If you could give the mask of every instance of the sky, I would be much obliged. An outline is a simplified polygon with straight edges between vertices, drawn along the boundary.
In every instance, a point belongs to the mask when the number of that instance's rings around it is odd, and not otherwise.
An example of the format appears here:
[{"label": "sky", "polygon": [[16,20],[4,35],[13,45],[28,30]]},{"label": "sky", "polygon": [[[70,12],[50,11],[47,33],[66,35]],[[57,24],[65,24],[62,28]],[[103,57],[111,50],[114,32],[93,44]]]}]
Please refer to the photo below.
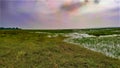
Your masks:
[{"label": "sky", "polygon": [[17,27],[27,29],[73,29],[90,28],[94,28],[111,27],[120,27],[120,0],[98,0],[98,2],[94,0],[57,0],[0,0],[0,27]]}]

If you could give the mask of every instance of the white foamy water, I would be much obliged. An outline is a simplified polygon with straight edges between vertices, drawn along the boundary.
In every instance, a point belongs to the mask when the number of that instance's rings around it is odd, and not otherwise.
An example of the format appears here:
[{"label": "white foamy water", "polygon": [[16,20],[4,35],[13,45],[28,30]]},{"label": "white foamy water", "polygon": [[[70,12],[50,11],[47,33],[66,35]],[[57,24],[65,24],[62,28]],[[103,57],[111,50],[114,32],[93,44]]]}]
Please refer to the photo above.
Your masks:
[{"label": "white foamy water", "polygon": [[97,37],[92,35],[84,34],[74,33],[72,33],[67,35],[69,38],[68,38],[63,41],[69,43],[79,45],[88,49],[92,50],[93,51],[100,52],[105,55],[110,57],[120,59],[120,40],[119,42],[120,38],[120,35],[115,35],[117,34],[111,35],[104,35]]}]

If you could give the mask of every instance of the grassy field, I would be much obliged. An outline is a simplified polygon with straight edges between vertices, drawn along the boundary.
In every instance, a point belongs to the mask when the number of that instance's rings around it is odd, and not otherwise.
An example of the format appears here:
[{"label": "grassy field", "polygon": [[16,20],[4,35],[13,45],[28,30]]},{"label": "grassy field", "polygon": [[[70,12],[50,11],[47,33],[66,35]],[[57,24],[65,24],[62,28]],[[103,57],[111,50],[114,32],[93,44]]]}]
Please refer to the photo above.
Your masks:
[{"label": "grassy field", "polygon": [[[0,68],[120,68],[120,60],[118,59],[113,58],[109,57],[106,56],[101,53],[92,51],[81,46],[78,46],[74,44],[67,43],[63,41],[66,37],[62,35],[58,34],[57,36],[53,37],[51,37],[52,34],[59,33],[62,31],[63,34],[64,33],[76,32],[76,30],[69,30],[63,31],[64,30],[58,31],[47,31],[31,30],[0,30]],[[81,30],[82,33],[87,32],[92,30]],[[48,33],[43,33],[45,32],[50,32]],[[35,33],[38,32],[39,31],[39,33]],[[118,32],[117,30],[116,32]],[[112,34],[114,34],[113,32]],[[80,30],[79,31],[80,33]],[[69,32],[66,32],[67,31]]]}]

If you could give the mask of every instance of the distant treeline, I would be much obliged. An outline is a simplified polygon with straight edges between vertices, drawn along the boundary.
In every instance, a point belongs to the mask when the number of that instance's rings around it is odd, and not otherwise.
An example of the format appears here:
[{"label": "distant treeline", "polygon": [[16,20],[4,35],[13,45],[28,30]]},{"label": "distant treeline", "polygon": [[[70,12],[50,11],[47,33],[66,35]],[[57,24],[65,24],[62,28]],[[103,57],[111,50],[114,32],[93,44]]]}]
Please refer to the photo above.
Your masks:
[{"label": "distant treeline", "polygon": [[21,30],[21,28],[15,27],[11,27],[13,28],[9,27],[8,28],[2,27],[0,27],[0,30]]}]

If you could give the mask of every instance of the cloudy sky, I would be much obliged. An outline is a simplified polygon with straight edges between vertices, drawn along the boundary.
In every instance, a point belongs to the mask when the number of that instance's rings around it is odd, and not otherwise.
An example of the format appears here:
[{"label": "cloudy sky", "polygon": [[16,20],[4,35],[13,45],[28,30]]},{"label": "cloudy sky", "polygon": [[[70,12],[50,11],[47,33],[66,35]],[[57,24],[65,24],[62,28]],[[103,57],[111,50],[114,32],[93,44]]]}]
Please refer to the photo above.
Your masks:
[{"label": "cloudy sky", "polygon": [[108,27],[120,27],[120,5],[119,0],[97,0],[100,2],[98,2],[94,0],[57,0],[0,0],[0,27],[17,27],[31,29],[60,29],[83,28],[91,28]]}]

